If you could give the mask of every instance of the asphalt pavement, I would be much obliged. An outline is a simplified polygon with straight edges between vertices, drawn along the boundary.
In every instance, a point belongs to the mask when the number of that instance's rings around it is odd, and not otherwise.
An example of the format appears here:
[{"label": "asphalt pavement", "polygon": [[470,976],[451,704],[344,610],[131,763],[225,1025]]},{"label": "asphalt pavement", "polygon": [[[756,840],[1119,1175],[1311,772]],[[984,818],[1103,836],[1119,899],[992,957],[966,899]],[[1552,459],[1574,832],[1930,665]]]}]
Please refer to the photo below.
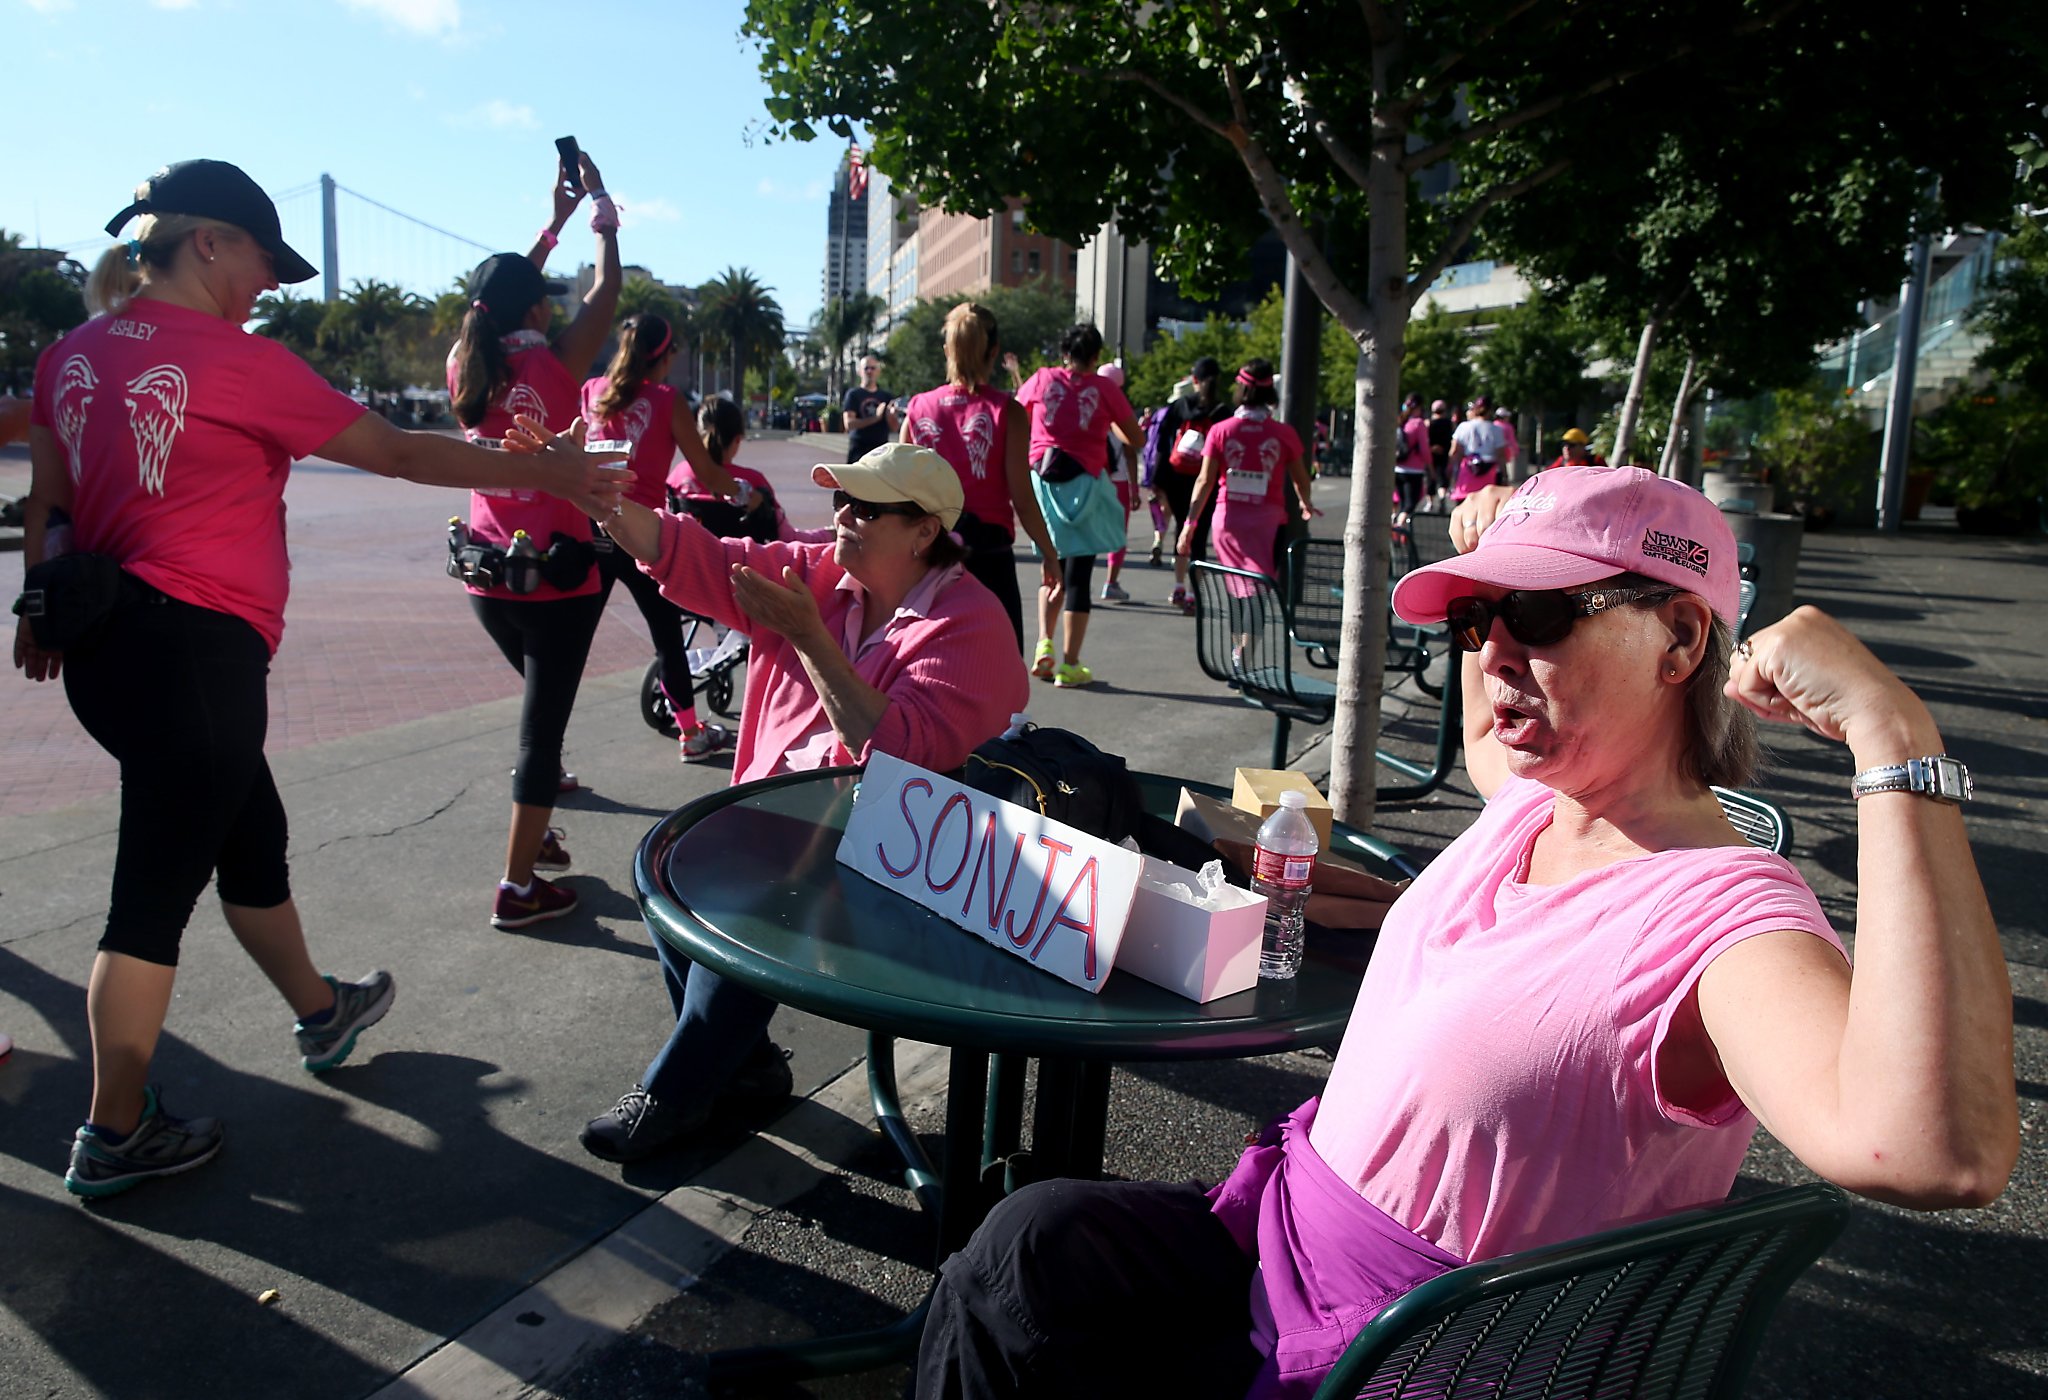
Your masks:
[{"label": "asphalt pavement", "polygon": [[[8,697],[0,722],[36,737],[32,755],[0,742],[0,1025],[18,1042],[0,1086],[0,1396],[669,1396],[700,1392],[706,1350],[887,1322],[921,1294],[929,1235],[866,1124],[859,1033],[785,1011],[776,1020],[805,1100],[775,1124],[724,1123],[698,1147],[623,1172],[584,1155],[575,1130],[633,1082],[670,1020],[626,868],[634,844],[658,816],[727,782],[729,763],[686,767],[638,715],[639,621],[615,602],[570,730],[570,761],[586,786],[559,809],[584,906],[574,917],[509,936],[485,923],[503,837],[518,707],[501,665],[425,547],[450,512],[445,494],[319,469],[292,483],[295,591],[272,709],[311,717],[270,752],[291,818],[294,881],[317,960],[338,973],[390,966],[400,983],[396,1007],[341,1070],[317,1080],[297,1069],[288,1014],[203,901],[188,938],[156,1071],[174,1111],[221,1114],[230,1136],[216,1164],[89,1208],[66,1197],[59,1176],[90,1085],[82,987],[105,908],[117,799],[53,694]],[[1799,1286],[1771,1333],[1753,1395],[2048,1395],[2048,1340],[2040,1323],[2048,1183],[2048,931],[2041,900],[2048,670],[2036,623],[2048,603],[2048,545],[1968,538],[1937,522],[1896,537],[1836,531],[1806,538],[1798,591],[1845,619],[1924,695],[1979,783],[1970,826],[2014,974],[2025,1149],[2011,1189],[1990,1209],[1928,1216],[1862,1203],[1846,1235]],[[1140,557],[1124,578],[1134,602],[1098,609],[1086,655],[1103,682],[1087,692],[1033,687],[1034,718],[1085,732],[1141,768],[1218,781],[1267,759],[1271,722],[1198,672],[1190,624],[1164,605],[1171,578]],[[1329,1060],[1316,1052],[1235,1064],[1135,1068],[1115,1076],[1108,1167],[1123,1176],[1214,1176],[1232,1161],[1246,1128],[1316,1091]],[[1841,753],[1789,731],[1773,736],[1773,768],[1760,787],[1795,819],[1794,857],[1841,928],[1853,928],[1854,834]],[[1427,801],[1382,811],[1376,833],[1426,858],[1470,822],[1477,803],[1460,779]],[[827,443],[762,441],[744,455],[783,487],[794,512],[823,515],[801,468],[837,455]],[[943,1059],[905,1047],[906,1097],[919,1127],[935,1132]],[[1803,1179],[1796,1162],[1761,1136],[1739,1189]],[[1404,688],[1392,704],[1395,744],[1420,754],[1428,711]],[[798,1394],[897,1395],[899,1369],[817,1383]],[[1297,728],[1301,767],[1327,770],[1318,734]],[[1320,488],[1335,532],[1345,482]],[[313,587],[328,567],[348,586]]]}]

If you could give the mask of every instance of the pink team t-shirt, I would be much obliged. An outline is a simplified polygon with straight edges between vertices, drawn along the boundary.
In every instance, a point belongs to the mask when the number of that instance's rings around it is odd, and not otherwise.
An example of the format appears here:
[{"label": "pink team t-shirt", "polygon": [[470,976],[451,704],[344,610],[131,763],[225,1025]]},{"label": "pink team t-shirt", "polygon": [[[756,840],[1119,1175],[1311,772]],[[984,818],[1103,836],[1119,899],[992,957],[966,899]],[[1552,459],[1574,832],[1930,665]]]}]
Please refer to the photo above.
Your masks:
[{"label": "pink team t-shirt", "polygon": [[649,384],[621,411],[607,416],[597,413],[597,403],[609,385],[608,377],[598,376],[584,382],[581,393],[582,416],[588,425],[588,439],[626,440],[633,444],[629,461],[634,476],[626,491],[626,498],[652,511],[666,505],[666,485],[677,447],[671,426],[676,390],[668,384]]},{"label": "pink team t-shirt", "polygon": [[1757,1123],[1725,1081],[1709,1103],[1674,1104],[1660,1090],[1657,1061],[1675,1012],[1712,959],[1744,938],[1775,930],[1804,931],[1842,948],[1808,886],[1784,858],[1750,847],[1677,849],[1619,862],[1550,887],[1522,881],[1532,843],[1551,818],[1553,791],[1534,781],[1510,777],[1470,828],[1431,865],[1391,911],[1378,939],[1311,1135],[1312,1146],[1337,1175],[1419,1236],[1465,1260],[1482,1259],[1725,1198]]},{"label": "pink team t-shirt", "polygon": [[1007,417],[1016,402],[1009,394],[987,385],[971,393],[954,385],[943,385],[912,397],[904,413],[915,442],[938,453],[954,468],[962,483],[966,509],[985,523],[997,526],[1015,538],[1014,506],[1005,468]]},{"label": "pink team t-shirt", "polygon": [[1418,474],[1424,473],[1430,464],[1431,456],[1426,420],[1417,415],[1400,426],[1401,441],[1399,448],[1401,454],[1396,464],[1396,471]]},{"label": "pink team t-shirt", "polygon": [[1057,446],[1079,460],[1092,475],[1101,475],[1108,465],[1108,436],[1112,424],[1132,416],[1132,409],[1120,388],[1093,371],[1080,372],[1064,367],[1046,367],[1035,372],[1017,392],[1015,403],[1036,411],[1031,414],[1029,455],[1035,463],[1048,448]]},{"label": "pink team t-shirt", "polygon": [[291,460],[306,457],[356,421],[365,408],[336,390],[284,346],[210,315],[151,298],[138,298],[118,314],[97,316],[50,346],[38,360],[31,420],[57,437],[73,482],[74,549],[111,556],[136,577],[181,601],[237,616],[254,626],[274,653],[282,635],[289,576],[282,496]]},{"label": "pink team t-shirt", "polygon": [[[580,414],[577,383],[537,331],[519,331],[502,339],[511,364],[511,380],[487,409],[481,423],[464,431],[471,442],[495,443],[513,426],[515,415],[537,418],[553,432],[566,432]],[[582,542],[593,539],[591,521],[574,505],[541,491],[493,489],[472,492],[469,528],[473,537],[505,548],[511,544],[515,531],[525,530],[537,550],[545,553],[557,533]],[[481,589],[465,585],[472,594],[521,601],[543,601],[597,593],[602,581],[596,568],[574,589],[560,590],[544,582],[533,592],[521,594],[507,589]],[[456,365],[451,353],[447,371],[451,395],[456,384]]]},{"label": "pink team t-shirt", "polygon": [[[1208,429],[1203,455],[1214,460],[1218,469],[1217,502],[1211,537],[1223,565],[1277,577],[1276,533],[1286,518],[1285,494],[1290,488],[1289,466],[1302,457],[1303,448],[1296,430],[1264,409],[1239,409]],[[1230,577],[1227,582],[1233,595],[1247,595],[1254,590],[1249,582]]]}]

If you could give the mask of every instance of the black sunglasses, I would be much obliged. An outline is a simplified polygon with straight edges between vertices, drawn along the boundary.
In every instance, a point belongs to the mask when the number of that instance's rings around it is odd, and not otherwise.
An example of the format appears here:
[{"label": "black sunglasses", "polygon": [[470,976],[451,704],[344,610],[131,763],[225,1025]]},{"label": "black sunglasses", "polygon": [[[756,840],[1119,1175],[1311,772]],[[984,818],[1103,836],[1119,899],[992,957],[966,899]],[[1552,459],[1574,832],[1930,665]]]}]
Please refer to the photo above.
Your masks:
[{"label": "black sunglasses", "polygon": [[913,502],[879,503],[866,501],[855,498],[842,489],[834,489],[832,496],[834,514],[850,507],[855,518],[865,523],[870,523],[885,515],[897,515],[909,518],[917,518],[929,513],[921,506]]},{"label": "black sunglasses", "polygon": [[1568,636],[1577,620],[1624,604],[1668,599],[1681,590],[1667,587],[1621,587],[1572,594],[1561,590],[1528,590],[1511,592],[1494,601],[1466,595],[1450,600],[1445,620],[1455,649],[1466,652],[1479,652],[1491,630],[1493,621],[1498,616],[1514,639],[1526,646],[1552,646]]}]

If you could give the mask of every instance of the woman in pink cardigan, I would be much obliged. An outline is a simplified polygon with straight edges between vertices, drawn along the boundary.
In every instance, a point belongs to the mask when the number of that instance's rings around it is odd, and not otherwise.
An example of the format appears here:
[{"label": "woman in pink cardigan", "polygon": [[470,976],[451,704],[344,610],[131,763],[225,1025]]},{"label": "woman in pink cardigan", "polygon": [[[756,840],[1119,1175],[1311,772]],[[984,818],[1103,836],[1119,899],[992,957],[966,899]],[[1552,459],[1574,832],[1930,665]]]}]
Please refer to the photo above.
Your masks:
[{"label": "woman in pink cardigan", "polygon": [[[671,602],[752,635],[749,684],[734,765],[735,783],[781,773],[863,763],[877,750],[938,771],[957,768],[974,748],[1001,732],[1027,701],[1028,684],[1009,619],[993,593],[964,571],[962,546],[949,532],[963,506],[961,479],[931,450],[899,442],[877,448],[852,464],[814,467],[813,480],[834,490],[834,530],[825,542],[720,539],[693,520],[629,503],[605,525],[615,542],[639,560]],[[638,1083],[580,1135],[586,1150],[603,1159],[629,1163],[677,1144],[703,1129],[721,1103],[757,1105],[788,1095],[793,1081],[783,1053],[766,1035],[775,1003],[692,964],[656,939],[678,1025]]]}]

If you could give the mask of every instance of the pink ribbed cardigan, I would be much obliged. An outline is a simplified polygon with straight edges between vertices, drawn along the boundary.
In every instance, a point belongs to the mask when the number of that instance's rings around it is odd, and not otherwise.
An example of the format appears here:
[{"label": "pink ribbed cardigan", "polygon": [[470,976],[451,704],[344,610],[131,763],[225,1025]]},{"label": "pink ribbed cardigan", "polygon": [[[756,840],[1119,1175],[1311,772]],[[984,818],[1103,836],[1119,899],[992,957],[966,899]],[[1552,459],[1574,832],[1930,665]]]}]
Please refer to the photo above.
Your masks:
[{"label": "pink ribbed cardigan", "polygon": [[[965,573],[951,582],[923,615],[900,608],[878,643],[867,648],[854,666],[861,679],[887,695],[890,702],[867,745],[856,754],[836,745],[834,763],[865,763],[876,749],[938,772],[959,767],[975,747],[1000,733],[1028,700],[1029,682],[1007,615],[993,593]],[[735,602],[729,569],[742,563],[777,581],[788,566],[808,583],[831,636],[841,636],[855,594],[839,585],[847,572],[833,560],[833,544],[720,539],[689,517],[661,513],[661,548],[654,562],[642,566],[669,599],[686,609],[753,633],[746,693],[734,766],[734,783],[776,773],[785,754],[824,721],[824,706],[794,647],[783,636],[754,627]]]}]

